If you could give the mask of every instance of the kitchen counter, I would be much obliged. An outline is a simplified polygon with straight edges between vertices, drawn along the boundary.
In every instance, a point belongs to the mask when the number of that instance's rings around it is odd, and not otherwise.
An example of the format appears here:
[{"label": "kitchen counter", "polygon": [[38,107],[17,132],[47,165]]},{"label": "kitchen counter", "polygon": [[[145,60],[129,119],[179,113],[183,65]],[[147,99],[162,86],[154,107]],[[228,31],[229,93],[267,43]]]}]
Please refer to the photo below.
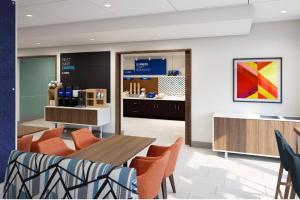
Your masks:
[{"label": "kitchen counter", "polygon": [[[283,116],[275,115],[267,115],[253,114],[247,113],[249,114],[243,114],[225,113],[215,113],[214,112],[213,117],[227,118],[242,119],[265,120],[278,121],[295,122],[300,122],[300,121],[300,117],[295,117],[298,118],[299,118],[299,119],[288,119]],[[286,117],[288,117],[287,115]]]},{"label": "kitchen counter", "polygon": [[185,101],[185,96],[165,96],[165,97],[161,99],[153,98],[147,98],[131,97],[123,97],[123,99],[128,99],[143,100],[152,100],[167,101]]}]

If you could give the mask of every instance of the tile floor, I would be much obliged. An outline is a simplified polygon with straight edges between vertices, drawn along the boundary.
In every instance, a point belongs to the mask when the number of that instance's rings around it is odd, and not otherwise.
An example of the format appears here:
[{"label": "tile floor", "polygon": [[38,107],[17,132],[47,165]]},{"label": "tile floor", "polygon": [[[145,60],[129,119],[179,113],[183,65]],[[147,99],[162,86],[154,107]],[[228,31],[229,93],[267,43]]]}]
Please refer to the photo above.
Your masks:
[{"label": "tile floor", "polygon": [[[277,177],[277,173],[279,166],[279,159],[274,159],[248,156],[234,155],[230,154],[228,159],[224,159],[222,154],[213,152],[209,149],[191,147],[184,145],[181,150],[177,164],[175,175],[175,180],[177,189],[177,193],[173,194],[168,183],[168,196],[170,199],[191,198],[204,198],[208,199],[217,198],[243,198],[247,199],[270,198],[274,198],[274,194]],[[156,144],[168,145],[175,141],[178,136],[184,136],[184,122],[163,120],[155,120],[131,118],[123,118],[122,124],[126,135],[135,135],[153,137],[157,138]],[[27,125],[52,126],[52,125],[42,120],[36,120],[26,123]],[[72,148],[74,148],[72,141],[66,140],[67,144]],[[38,138],[40,134],[34,134],[34,138]],[[141,155],[145,154],[144,150]]]}]

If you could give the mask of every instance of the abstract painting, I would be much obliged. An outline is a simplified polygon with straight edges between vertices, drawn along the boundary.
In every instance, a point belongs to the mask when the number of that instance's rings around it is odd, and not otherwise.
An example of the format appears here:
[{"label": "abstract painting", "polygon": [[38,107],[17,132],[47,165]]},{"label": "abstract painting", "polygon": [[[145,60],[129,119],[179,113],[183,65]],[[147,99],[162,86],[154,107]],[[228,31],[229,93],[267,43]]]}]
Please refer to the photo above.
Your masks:
[{"label": "abstract painting", "polygon": [[234,77],[234,96],[233,100],[241,102],[254,102],[277,103],[282,103],[282,58],[278,57],[276,58],[251,58],[233,59]]}]

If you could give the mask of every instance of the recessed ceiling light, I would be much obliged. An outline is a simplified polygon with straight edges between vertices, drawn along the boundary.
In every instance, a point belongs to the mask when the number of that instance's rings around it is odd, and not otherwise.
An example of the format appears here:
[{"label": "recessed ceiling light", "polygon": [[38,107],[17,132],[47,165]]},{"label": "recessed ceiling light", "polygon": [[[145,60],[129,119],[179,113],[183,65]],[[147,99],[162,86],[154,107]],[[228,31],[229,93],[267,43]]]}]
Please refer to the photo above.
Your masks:
[{"label": "recessed ceiling light", "polygon": [[112,6],[110,3],[106,3],[104,6],[108,8]]},{"label": "recessed ceiling light", "polygon": [[281,10],[280,13],[285,14],[288,12],[285,10]]},{"label": "recessed ceiling light", "polygon": [[38,45],[42,44],[39,42],[34,43],[37,45]]},{"label": "recessed ceiling light", "polygon": [[96,40],[94,38],[90,38],[91,42],[92,41]]},{"label": "recessed ceiling light", "polygon": [[30,14],[26,14],[26,17],[32,17],[34,16]]}]

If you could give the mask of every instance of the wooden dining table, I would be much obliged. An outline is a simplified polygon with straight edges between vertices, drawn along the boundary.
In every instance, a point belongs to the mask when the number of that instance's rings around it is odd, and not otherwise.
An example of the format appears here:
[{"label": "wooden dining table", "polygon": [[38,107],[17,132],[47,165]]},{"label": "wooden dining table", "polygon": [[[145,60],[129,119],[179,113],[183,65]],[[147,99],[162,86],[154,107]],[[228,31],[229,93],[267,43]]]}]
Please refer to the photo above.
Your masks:
[{"label": "wooden dining table", "polygon": [[81,150],[79,150],[72,154],[67,157],[74,158],[84,160],[89,160],[94,162],[111,164],[115,166],[120,166],[122,165],[127,166],[127,161],[134,157],[136,155],[156,140],[155,138],[144,137],[130,136],[120,135],[116,135],[111,137],[95,143]]},{"label": "wooden dining table", "polygon": [[18,125],[17,128],[17,134],[18,138],[28,135],[29,135],[42,131],[49,129],[48,127],[31,126],[26,125]]}]

